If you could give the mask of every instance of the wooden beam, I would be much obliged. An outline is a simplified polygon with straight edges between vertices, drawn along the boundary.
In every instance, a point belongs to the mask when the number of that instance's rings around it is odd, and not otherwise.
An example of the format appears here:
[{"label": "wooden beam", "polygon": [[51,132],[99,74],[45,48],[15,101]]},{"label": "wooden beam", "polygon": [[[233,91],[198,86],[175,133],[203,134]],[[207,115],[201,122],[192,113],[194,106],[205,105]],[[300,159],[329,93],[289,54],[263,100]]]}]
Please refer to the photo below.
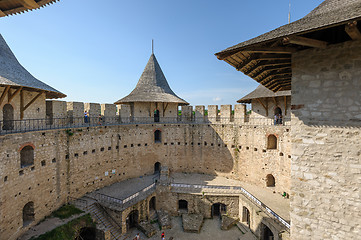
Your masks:
[{"label": "wooden beam", "polygon": [[277,104],[277,102],[276,97],[272,97],[272,98],[274,102],[276,106]]},{"label": "wooden beam", "polygon": [[23,120],[24,114],[24,101],[23,90],[21,90],[20,93],[20,120]]},{"label": "wooden beam", "polygon": [[291,54],[297,51],[297,49],[296,48],[286,47],[257,47],[252,47],[254,48],[245,49],[244,51],[255,53],[267,53],[284,54]]},{"label": "wooden beam", "polygon": [[264,108],[266,112],[267,117],[268,115],[268,109],[264,103],[258,98],[255,99],[264,107]]},{"label": "wooden beam", "polygon": [[265,78],[261,81],[259,83],[263,84],[268,81],[271,80],[275,80],[273,79],[280,80],[290,79],[290,77],[276,76],[270,75],[272,76],[269,76]]},{"label": "wooden beam", "polygon": [[24,111],[33,103],[46,91],[42,91],[40,92],[26,105],[23,109]]},{"label": "wooden beam", "polygon": [[24,7],[28,9],[35,9],[40,7],[38,3],[34,0],[20,0],[20,2],[23,6]]},{"label": "wooden beam", "polygon": [[[291,69],[291,64],[289,63],[280,63],[279,66],[275,65],[271,65],[259,66],[250,71],[248,71],[246,75],[248,75],[253,78],[255,78],[264,72],[272,71],[276,70]],[[256,74],[258,75],[255,75]]]},{"label": "wooden beam", "polygon": [[3,17],[7,16],[1,9],[0,12],[0,17]]},{"label": "wooden beam", "polygon": [[165,117],[165,112],[168,106],[168,102],[165,106],[164,108],[164,104],[166,103],[163,103],[163,117]]},{"label": "wooden beam", "polygon": [[352,40],[361,40],[361,34],[357,26],[357,21],[353,21],[348,23],[347,23],[345,27],[345,29],[346,33],[350,36]]},{"label": "wooden beam", "polygon": [[285,115],[287,115],[287,96],[284,96],[284,100],[285,110]]},{"label": "wooden beam", "polygon": [[22,89],[24,87],[21,87],[17,89],[16,90],[13,94],[12,93],[10,97],[10,90],[9,93],[8,103],[10,103],[14,98]]},{"label": "wooden beam", "polygon": [[2,104],[3,100],[4,100],[6,95],[8,92],[10,88],[10,86],[6,86],[3,93],[2,94],[0,98],[0,107]]},{"label": "wooden beam", "polygon": [[291,63],[291,61],[283,60],[276,60],[272,61],[259,61],[255,66],[254,64],[253,68],[247,71],[244,71],[244,73],[248,75],[250,73],[261,67],[272,66],[284,65],[286,64],[290,65]]},{"label": "wooden beam", "polygon": [[299,36],[294,36],[290,37],[284,38],[283,43],[286,44],[290,44],[288,43],[304,46],[318,48],[326,48],[328,44],[327,42],[319,40],[308,38],[303,37]]}]

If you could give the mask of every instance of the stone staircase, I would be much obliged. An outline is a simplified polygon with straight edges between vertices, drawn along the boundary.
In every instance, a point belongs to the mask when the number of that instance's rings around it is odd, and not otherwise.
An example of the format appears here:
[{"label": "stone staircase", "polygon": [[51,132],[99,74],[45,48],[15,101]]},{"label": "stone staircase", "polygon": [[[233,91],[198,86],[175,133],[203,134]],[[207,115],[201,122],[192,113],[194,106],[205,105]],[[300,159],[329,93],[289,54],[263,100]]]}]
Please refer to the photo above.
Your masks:
[{"label": "stone staircase", "polygon": [[103,229],[105,233],[106,232],[109,232],[110,236],[110,239],[115,240],[120,240],[122,235],[121,228],[120,230],[118,226],[114,226],[108,219],[105,215],[105,213],[99,208],[98,204],[94,199],[84,196],[83,198],[77,199],[71,202],[75,205],[75,206],[84,211],[90,213],[93,218],[97,223],[99,229]]}]

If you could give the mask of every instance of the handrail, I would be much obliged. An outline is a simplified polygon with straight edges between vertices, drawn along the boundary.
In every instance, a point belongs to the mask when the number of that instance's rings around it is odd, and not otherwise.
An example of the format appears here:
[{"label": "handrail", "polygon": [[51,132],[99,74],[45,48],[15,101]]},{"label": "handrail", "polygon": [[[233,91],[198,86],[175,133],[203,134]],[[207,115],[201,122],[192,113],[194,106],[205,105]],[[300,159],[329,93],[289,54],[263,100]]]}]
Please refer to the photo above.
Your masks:
[{"label": "handrail", "polygon": [[270,214],[284,225],[288,229],[290,229],[290,224],[284,219],[276,213],[270,208],[250,193],[245,189],[241,187],[235,186],[219,186],[215,185],[209,186],[205,185],[185,184],[183,184],[171,183],[171,187],[186,188],[197,188],[201,189],[202,188],[221,189],[234,190],[238,190],[242,193],[250,200],[259,206],[266,210],[266,212]]},{"label": "handrail", "polygon": [[[106,229],[107,228],[106,224],[104,222],[101,218],[96,212],[92,212],[103,225]],[[110,231],[109,231],[113,238],[116,239],[117,239],[115,235]]]},{"label": "handrail", "polygon": [[118,224],[114,218],[107,212],[101,204],[97,202],[98,205],[103,214],[110,218],[112,222],[116,224],[116,225],[120,230],[120,231],[122,230],[122,226]]},{"label": "handrail", "polygon": [[116,205],[117,207],[121,209],[125,207],[128,202],[134,201],[139,197],[148,192],[155,189],[156,183],[153,183],[151,184],[139,191],[123,199],[121,199],[109,196],[105,194],[99,193],[95,193],[95,199],[101,203],[107,203],[112,205]]},{"label": "handrail", "polygon": [[[118,116],[116,117],[88,117],[85,121],[84,117],[53,118],[16,120],[4,120],[0,121],[0,135],[25,132],[58,129],[68,129],[85,127],[110,126],[140,124],[237,124],[255,126],[268,126],[275,125],[273,119],[264,117],[262,118],[215,118],[207,117],[199,119],[197,118],[189,118],[191,119],[175,117],[161,117],[158,122],[154,122],[153,118],[148,117],[130,118],[122,118]],[[283,119],[282,124],[275,124],[278,126],[290,125],[290,118]]]}]

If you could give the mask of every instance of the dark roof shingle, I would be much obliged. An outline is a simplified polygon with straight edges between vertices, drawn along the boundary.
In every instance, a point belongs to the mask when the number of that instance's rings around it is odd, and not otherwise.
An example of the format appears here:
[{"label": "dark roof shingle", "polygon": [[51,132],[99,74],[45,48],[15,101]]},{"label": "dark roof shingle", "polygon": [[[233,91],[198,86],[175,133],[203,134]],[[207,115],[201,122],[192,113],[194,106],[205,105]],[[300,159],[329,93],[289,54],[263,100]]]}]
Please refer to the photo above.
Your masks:
[{"label": "dark roof shingle", "polygon": [[189,105],[186,101],[178,97],[171,89],[160,67],[154,54],[152,54],[134,90],[127,96],[114,103],[116,104],[120,104],[138,102],[160,102],[177,103],[183,105]]},{"label": "dark roof shingle", "polygon": [[41,90],[45,90],[47,98],[59,98],[66,97],[66,95],[33,77],[18,61],[4,39],[0,33],[0,85],[5,86],[24,87],[31,91],[32,90],[36,91]]}]

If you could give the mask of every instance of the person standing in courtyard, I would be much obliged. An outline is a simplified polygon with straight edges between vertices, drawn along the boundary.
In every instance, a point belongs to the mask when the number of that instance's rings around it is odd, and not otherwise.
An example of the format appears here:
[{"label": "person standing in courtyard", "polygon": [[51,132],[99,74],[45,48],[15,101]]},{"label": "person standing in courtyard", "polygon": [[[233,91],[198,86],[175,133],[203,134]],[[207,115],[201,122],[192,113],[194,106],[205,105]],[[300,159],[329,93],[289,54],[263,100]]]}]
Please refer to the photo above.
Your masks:
[{"label": "person standing in courtyard", "polygon": [[137,233],[133,240],[140,240],[140,235],[141,234]]},{"label": "person standing in courtyard", "polygon": [[165,233],[163,231],[161,235],[161,240],[165,240]]}]

